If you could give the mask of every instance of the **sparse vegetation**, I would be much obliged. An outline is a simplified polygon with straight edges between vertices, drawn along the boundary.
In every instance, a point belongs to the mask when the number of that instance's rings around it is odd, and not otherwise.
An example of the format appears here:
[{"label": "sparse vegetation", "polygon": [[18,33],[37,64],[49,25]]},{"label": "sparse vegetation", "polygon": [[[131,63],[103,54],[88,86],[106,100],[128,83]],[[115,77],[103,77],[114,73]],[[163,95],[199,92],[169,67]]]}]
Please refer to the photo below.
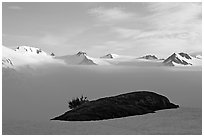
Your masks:
[{"label": "sparse vegetation", "polygon": [[75,98],[68,102],[69,108],[72,109],[73,109],[89,101],[86,96],[85,98],[83,95],[79,98],[80,97]]}]

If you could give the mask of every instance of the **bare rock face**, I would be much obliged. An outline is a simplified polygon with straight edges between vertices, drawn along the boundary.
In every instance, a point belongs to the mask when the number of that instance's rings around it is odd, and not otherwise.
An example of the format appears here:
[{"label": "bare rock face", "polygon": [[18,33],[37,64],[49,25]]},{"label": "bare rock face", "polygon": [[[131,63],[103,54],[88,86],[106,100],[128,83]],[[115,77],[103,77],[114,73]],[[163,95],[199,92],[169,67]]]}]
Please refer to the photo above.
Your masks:
[{"label": "bare rock face", "polygon": [[80,56],[83,55],[83,56],[87,55],[87,53],[82,51],[79,51],[76,55]]},{"label": "bare rock face", "polygon": [[111,119],[124,117],[136,115],[141,115],[149,113],[153,113],[158,110],[167,109],[178,108],[179,106],[172,103],[166,97],[153,92],[145,91],[140,91],[136,92],[133,92],[119,95],[110,97],[107,97],[87,102],[69,111],[68,111],[61,115],[50,120],[74,121],[85,121],[98,120]]},{"label": "bare rock face", "polygon": [[185,65],[192,65],[192,63],[190,63],[190,60],[192,60],[192,57],[186,53],[181,53],[183,52],[179,53],[174,53],[162,62],[164,63],[164,64],[168,66],[175,66],[174,63],[176,64]]},{"label": "bare rock face", "polygon": [[52,56],[55,56],[55,54],[53,53],[49,54]]},{"label": "bare rock face", "polygon": [[11,59],[4,57],[2,57],[2,67],[5,68],[9,68],[13,69],[14,68],[13,61],[12,63]]},{"label": "bare rock face", "polygon": [[102,58],[113,59],[113,55],[112,54],[108,54],[106,55],[99,58]]},{"label": "bare rock face", "polygon": [[139,58],[141,59],[154,60],[158,60],[158,58],[154,55],[147,55]]}]

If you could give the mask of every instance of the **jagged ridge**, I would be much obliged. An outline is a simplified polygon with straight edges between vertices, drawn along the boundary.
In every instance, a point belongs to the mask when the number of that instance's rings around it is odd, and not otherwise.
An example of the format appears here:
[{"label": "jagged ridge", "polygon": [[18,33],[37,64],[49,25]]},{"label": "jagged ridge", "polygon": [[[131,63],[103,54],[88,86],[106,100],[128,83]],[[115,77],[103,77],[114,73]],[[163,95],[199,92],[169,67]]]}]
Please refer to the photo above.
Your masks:
[{"label": "jagged ridge", "polygon": [[180,52],[182,53],[174,53],[165,60],[163,62],[165,65],[174,66],[177,64],[182,65],[193,65],[193,60],[195,60],[197,59],[191,56],[186,53]]},{"label": "jagged ridge", "polygon": [[147,56],[143,56],[138,59],[141,59],[154,60],[155,60],[159,59],[154,55],[145,55]]}]

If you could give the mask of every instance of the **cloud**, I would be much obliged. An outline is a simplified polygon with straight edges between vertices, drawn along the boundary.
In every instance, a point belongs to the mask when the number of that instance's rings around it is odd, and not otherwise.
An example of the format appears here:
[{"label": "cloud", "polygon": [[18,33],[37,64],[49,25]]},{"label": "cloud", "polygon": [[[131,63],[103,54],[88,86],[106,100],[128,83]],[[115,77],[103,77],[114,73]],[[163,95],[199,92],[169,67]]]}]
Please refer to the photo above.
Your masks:
[{"label": "cloud", "polygon": [[22,10],[23,8],[19,6],[8,6],[8,9],[15,10]]},{"label": "cloud", "polygon": [[129,12],[126,12],[122,9],[117,7],[109,8],[100,7],[96,8],[90,9],[88,13],[91,15],[93,15],[97,17],[100,21],[108,22],[115,21],[123,21],[127,19],[133,18],[135,16],[134,14]]},{"label": "cloud", "polygon": [[158,29],[186,29],[192,27],[194,27],[201,23],[202,8],[200,4],[198,3],[151,3],[150,5],[149,3],[149,8],[153,15],[149,17],[150,21],[154,23],[155,27]]},{"label": "cloud", "polygon": [[[192,44],[193,42],[200,46],[201,48],[201,43],[202,31],[201,27],[202,19],[201,20],[202,12],[202,8],[200,3],[150,3],[146,6],[150,13],[143,17],[138,18],[132,21],[135,23],[135,27],[130,28],[126,27],[116,27],[112,29],[119,34],[121,38],[125,38],[131,40],[146,40],[150,39],[161,40],[161,44],[166,41],[162,39],[168,40],[166,39],[171,39],[171,41],[179,39],[185,40],[186,42],[185,41],[186,48],[193,49],[192,46],[195,44]],[[146,27],[137,27],[137,20],[138,20],[143,24],[148,24],[148,25],[146,30]],[[174,43],[179,46],[176,42]],[[190,45],[191,42],[192,45]]]},{"label": "cloud", "polygon": [[111,53],[133,55],[137,56],[141,56],[145,54],[155,54],[162,57],[166,57],[175,52],[190,52],[197,51],[201,50],[202,46],[201,45],[202,37],[201,25],[202,21],[201,16],[201,5],[196,3],[148,3],[142,8],[146,10],[144,16],[139,12],[145,12],[132,9],[122,9],[118,7],[109,8],[105,7],[101,7],[95,8],[89,10],[89,14],[95,17],[100,25],[91,27],[85,31],[75,34],[72,37],[68,36],[70,32],[74,32],[77,30],[68,31],[64,34],[60,35],[48,35],[44,36],[41,42],[47,45],[52,45],[56,47],[58,45],[65,47],[69,51],[76,52],[76,50],[84,50],[88,52],[88,54],[97,56],[100,54]]},{"label": "cloud", "polygon": [[[98,56],[98,54],[104,54],[104,52],[114,52],[118,54],[140,55],[153,53],[157,55],[168,55],[174,52],[191,52],[201,50],[202,46],[202,8],[201,3],[187,3],[183,2],[173,3],[167,3],[157,2],[155,3],[143,3],[138,5],[137,3],[115,4],[96,4],[102,6],[93,8],[87,7],[84,11],[88,10],[89,16],[82,15],[77,17],[76,23],[74,23],[67,22],[67,26],[57,26],[58,28],[56,31],[52,28],[41,35],[37,35],[36,42],[38,44],[48,48],[48,47],[63,53],[70,52],[68,53],[76,52],[76,50],[85,50],[92,55]],[[68,18],[73,20],[74,22],[76,18]],[[17,8],[13,7],[13,9],[20,9],[22,8]],[[85,22],[85,26],[83,22]]]},{"label": "cloud", "polygon": [[134,29],[123,28],[119,27],[116,27],[112,29],[114,31],[118,33],[119,33],[122,38],[129,38],[134,37],[140,34],[142,32],[140,30]]},{"label": "cloud", "polygon": [[134,36],[134,39],[188,39],[186,40],[193,38],[198,35],[200,34],[194,33],[191,32],[191,33],[183,31],[184,32],[180,31],[150,31],[148,32],[143,32],[138,35]]},{"label": "cloud", "polygon": [[105,42],[104,47],[109,47],[112,51],[119,52],[122,54],[130,54],[135,55],[133,54],[141,55],[151,53],[165,57],[166,57],[174,52],[185,52],[189,53],[197,51],[201,51],[202,47],[202,12],[200,3],[149,3],[145,6],[149,13],[144,16],[139,16],[136,18],[131,18],[131,22],[126,20],[122,23],[127,25],[118,24],[111,26],[111,30],[116,33],[117,39],[113,40],[116,42],[110,44]]},{"label": "cloud", "polygon": [[40,42],[41,44],[54,46],[64,44],[65,43],[67,39],[64,37],[60,37],[52,35],[47,34],[46,36],[45,34],[45,36],[41,38]]},{"label": "cloud", "polygon": [[113,31],[117,32],[120,36],[120,38],[128,39],[127,38],[134,40],[133,39],[137,40],[141,39],[145,40],[146,39],[190,39],[199,36],[199,33],[193,32],[189,32],[177,30],[160,30],[144,31],[136,29],[130,29],[122,28],[116,27],[118,28],[113,28]]}]

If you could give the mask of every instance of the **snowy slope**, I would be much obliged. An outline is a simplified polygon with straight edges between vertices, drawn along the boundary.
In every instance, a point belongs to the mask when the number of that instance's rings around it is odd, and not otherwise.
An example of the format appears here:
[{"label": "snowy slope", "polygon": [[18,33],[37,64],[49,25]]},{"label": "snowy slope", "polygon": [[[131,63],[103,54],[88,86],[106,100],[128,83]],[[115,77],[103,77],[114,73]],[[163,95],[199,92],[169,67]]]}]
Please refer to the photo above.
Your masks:
[{"label": "snowy slope", "polygon": [[107,62],[113,65],[117,65],[124,62],[128,62],[135,61],[133,60],[137,58],[134,56],[119,55],[115,54],[108,54],[100,58],[104,60],[104,61],[108,61]]},{"label": "snowy slope", "polygon": [[100,58],[95,58],[87,56],[88,59],[93,61],[95,64],[100,65],[110,65],[110,63],[105,60],[104,60]]},{"label": "snowy slope", "polygon": [[195,57],[199,59],[202,59],[202,55],[196,55]]},{"label": "snowy slope", "polygon": [[80,65],[78,64],[85,65],[96,65],[92,60],[88,59],[85,52],[79,51],[81,52],[79,52],[76,54],[72,55],[68,55],[55,57],[56,59],[60,59],[64,61],[66,64],[71,65]]},{"label": "snowy slope", "polygon": [[182,53],[174,53],[165,60],[163,62],[165,65],[170,66],[201,66],[202,64],[202,60],[189,55],[190,54],[184,53],[180,52]]},{"label": "snowy slope", "polygon": [[76,65],[82,65],[80,64],[87,65],[129,65],[137,65],[141,66],[147,65],[151,66],[151,65],[155,66],[155,64],[159,64],[160,66],[161,62],[161,61],[158,63],[158,59],[150,59],[150,58],[154,56],[149,57],[149,59],[140,58],[136,58],[135,56],[129,56],[113,54],[108,54],[99,58],[94,58],[89,56],[84,52],[81,51],[74,55],[69,55],[58,57],[56,57],[56,58],[64,60],[67,64]]},{"label": "snowy slope", "polygon": [[20,46],[16,48],[15,51],[16,51],[23,54],[30,55],[37,55],[44,56],[48,56],[48,54],[40,49],[40,48],[25,46]]},{"label": "snowy slope", "polygon": [[3,57],[2,58],[2,67],[5,68],[12,68],[13,70],[14,66],[13,63],[9,58]]},{"label": "snowy slope", "polygon": [[69,55],[58,57],[55,58],[64,60],[67,64],[76,65],[109,65],[109,63],[108,62],[104,60],[99,58],[95,58],[88,56],[87,55],[85,52],[79,51],[81,52],[76,53],[78,54],[73,55]]},{"label": "snowy slope", "polygon": [[64,63],[60,61],[55,59],[50,55],[46,53],[38,48],[30,47],[26,46],[16,47],[18,48],[14,50],[6,47],[4,46],[2,46],[2,67],[7,68],[16,68],[22,66],[30,66],[34,67],[38,65],[42,65],[46,63],[58,63],[62,64]]},{"label": "snowy slope", "polygon": [[121,57],[119,55],[115,54],[108,54],[99,58],[102,58],[107,59],[111,59]]},{"label": "snowy slope", "polygon": [[202,59],[202,52],[196,52],[189,54],[193,57],[200,59]]},{"label": "snowy slope", "polygon": [[[103,56],[103,60],[104,59],[110,63],[114,65],[130,66],[160,66],[162,65],[161,60],[160,60],[154,55],[148,55],[140,57],[139,58],[135,56],[119,55],[113,54],[109,54],[105,56]],[[110,55],[117,55],[112,57],[114,58],[109,58],[112,56]]]}]

